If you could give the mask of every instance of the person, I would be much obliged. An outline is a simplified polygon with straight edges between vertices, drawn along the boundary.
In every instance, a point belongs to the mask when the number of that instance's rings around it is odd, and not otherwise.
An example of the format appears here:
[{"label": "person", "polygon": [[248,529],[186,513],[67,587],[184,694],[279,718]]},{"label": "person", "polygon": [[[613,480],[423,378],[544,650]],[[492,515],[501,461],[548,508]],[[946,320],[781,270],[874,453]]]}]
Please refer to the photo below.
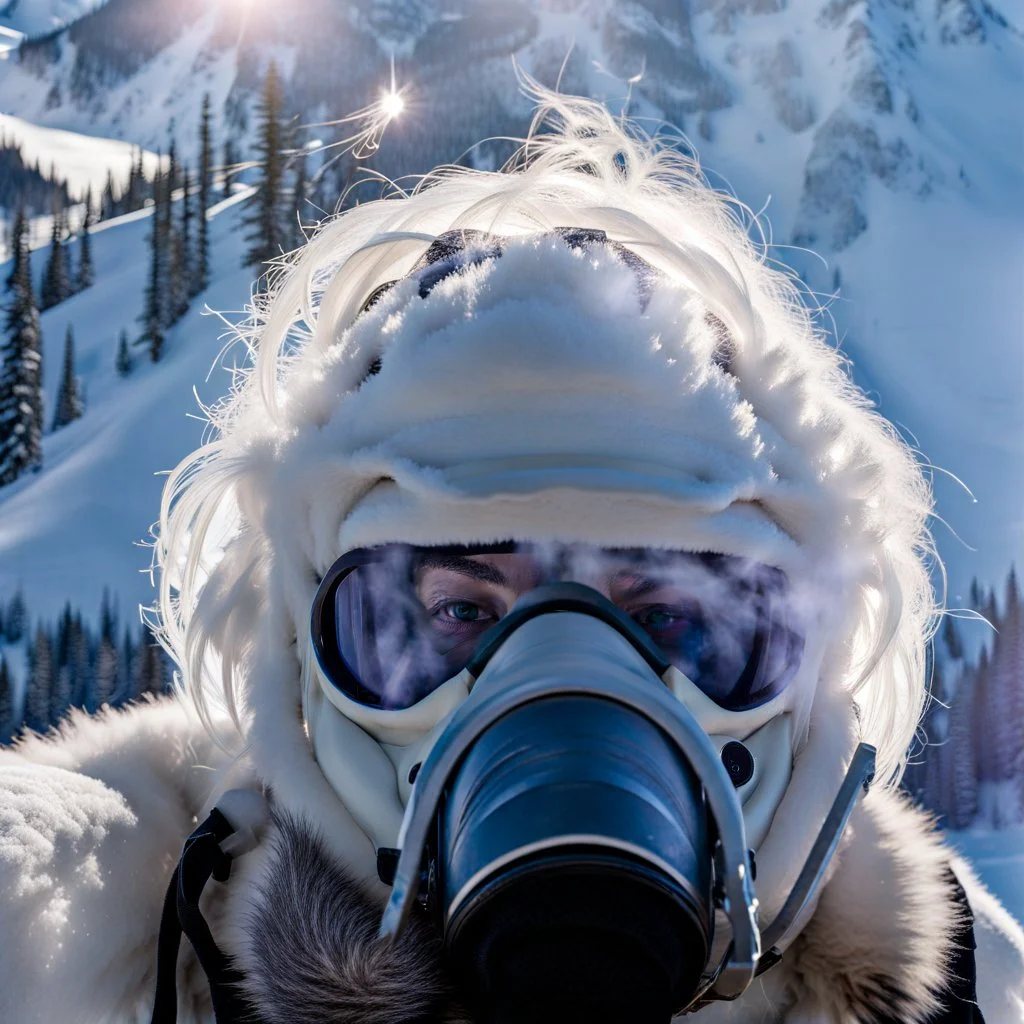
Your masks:
[{"label": "person", "polygon": [[897,786],[926,697],[924,653],[936,610],[928,573],[930,492],[912,453],[854,386],[788,273],[771,266],[739,204],[709,188],[671,139],[653,138],[589,100],[544,94],[528,139],[504,171],[439,168],[412,191],[355,206],[324,224],[257,296],[247,335],[253,364],[212,417],[217,431],[166,483],[157,549],[161,635],[179,670],[179,693],[118,713],[75,717],[54,736],[28,736],[0,757],[0,1017],[5,1021],[255,1020],[268,1022],[663,1021],[687,1012],[699,1021],[1004,1023],[1024,1019],[1024,934]]}]

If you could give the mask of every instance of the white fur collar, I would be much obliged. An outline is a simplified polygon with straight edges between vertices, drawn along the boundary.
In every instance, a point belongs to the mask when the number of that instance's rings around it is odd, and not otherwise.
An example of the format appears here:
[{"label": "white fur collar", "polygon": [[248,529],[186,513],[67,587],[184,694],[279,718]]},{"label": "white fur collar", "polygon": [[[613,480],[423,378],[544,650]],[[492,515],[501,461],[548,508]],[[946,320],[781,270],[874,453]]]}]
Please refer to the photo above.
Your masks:
[{"label": "white fur collar", "polygon": [[[855,812],[832,873],[813,916],[776,967],[762,977],[734,1004],[711,1004],[690,1018],[711,1024],[754,1021],[811,1024],[858,1024],[886,1017],[910,1024],[922,1021],[938,1006],[959,909],[948,876],[950,855],[924,816],[899,796],[883,790],[872,793]],[[374,901],[356,886],[307,826],[282,818],[256,879],[241,937],[241,957],[251,994],[269,1021],[300,1024],[328,1018],[340,1024],[389,1024],[396,1020],[450,1021],[459,1015],[439,968],[433,941],[415,932],[398,947],[381,947],[375,937]]]}]

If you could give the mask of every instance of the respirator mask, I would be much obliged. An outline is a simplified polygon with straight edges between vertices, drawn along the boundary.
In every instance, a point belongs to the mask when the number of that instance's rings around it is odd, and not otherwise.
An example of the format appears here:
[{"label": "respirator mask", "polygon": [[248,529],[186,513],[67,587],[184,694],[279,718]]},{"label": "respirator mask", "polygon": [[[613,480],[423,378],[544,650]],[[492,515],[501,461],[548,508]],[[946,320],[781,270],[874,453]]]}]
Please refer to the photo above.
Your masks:
[{"label": "respirator mask", "polygon": [[[380,717],[414,708],[448,686],[463,696],[431,735],[407,802],[397,848],[378,851],[379,870],[393,886],[380,934],[395,937],[414,914],[425,917],[443,941],[446,961],[476,1019],[487,1024],[578,1020],[593,1024],[666,1024],[674,1014],[740,995],[756,975],[778,961],[787,936],[815,894],[859,792],[871,777],[873,751],[860,748],[792,893],[763,935],[758,925],[754,862],[739,793],[751,776],[743,744],[716,744],[687,704],[688,693],[739,719],[784,701],[804,651],[804,630],[783,572],[737,556],[569,545],[517,544],[444,548],[394,544],[347,553],[323,576],[312,612],[312,642],[323,685],[337,691],[336,700]],[[788,778],[791,750],[780,751]]]}]

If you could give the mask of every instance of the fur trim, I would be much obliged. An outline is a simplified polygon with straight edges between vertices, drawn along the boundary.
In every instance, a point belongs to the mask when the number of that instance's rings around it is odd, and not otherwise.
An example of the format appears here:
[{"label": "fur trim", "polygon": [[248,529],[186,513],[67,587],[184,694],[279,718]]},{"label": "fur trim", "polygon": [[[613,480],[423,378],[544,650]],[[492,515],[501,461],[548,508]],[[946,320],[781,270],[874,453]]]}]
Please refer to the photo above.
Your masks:
[{"label": "fur trim", "polygon": [[456,1024],[449,1005],[451,994],[440,968],[439,943],[415,922],[394,945],[377,938],[381,911],[328,853],[319,837],[305,822],[287,815],[278,815],[272,845],[272,857],[260,881],[246,924],[248,935],[246,991],[268,1024]]},{"label": "fur trim", "polygon": [[[161,698],[122,712],[107,712],[91,718],[79,713],[49,737],[28,735],[11,750],[0,752],[0,1020],[14,1024],[91,1024],[115,1020],[121,1024],[148,1021],[155,980],[157,932],[165,891],[183,842],[214,785],[216,749],[207,734],[179,702]],[[205,981],[188,959],[180,988],[181,1022],[207,1018],[208,1004]]]},{"label": "fur trim", "polygon": [[822,1010],[822,1020],[868,1022],[894,1019],[910,1024],[924,1021],[940,1004],[955,931],[962,914],[949,881],[950,853],[926,816],[890,790],[879,789],[871,793],[852,816],[850,829],[833,875],[823,891],[816,912],[786,955],[794,963],[794,982],[803,1001]]}]

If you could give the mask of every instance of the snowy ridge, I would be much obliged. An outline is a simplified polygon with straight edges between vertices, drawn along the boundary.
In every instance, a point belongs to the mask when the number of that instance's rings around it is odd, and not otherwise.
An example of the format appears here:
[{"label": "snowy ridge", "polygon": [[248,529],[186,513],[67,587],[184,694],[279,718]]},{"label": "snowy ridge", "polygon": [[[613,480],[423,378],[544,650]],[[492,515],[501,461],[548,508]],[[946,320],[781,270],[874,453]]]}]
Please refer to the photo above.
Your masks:
[{"label": "snowy ridge", "polygon": [[[0,137],[19,146],[26,164],[38,161],[45,171],[51,163],[59,169],[60,177],[67,181],[72,196],[81,198],[90,187],[96,199],[101,194],[109,171],[119,185],[126,179],[137,149],[134,145],[119,140],[90,137],[79,133],[46,128],[6,114],[0,114]],[[158,154],[143,150],[142,154],[144,171],[150,179],[158,166]]]}]

